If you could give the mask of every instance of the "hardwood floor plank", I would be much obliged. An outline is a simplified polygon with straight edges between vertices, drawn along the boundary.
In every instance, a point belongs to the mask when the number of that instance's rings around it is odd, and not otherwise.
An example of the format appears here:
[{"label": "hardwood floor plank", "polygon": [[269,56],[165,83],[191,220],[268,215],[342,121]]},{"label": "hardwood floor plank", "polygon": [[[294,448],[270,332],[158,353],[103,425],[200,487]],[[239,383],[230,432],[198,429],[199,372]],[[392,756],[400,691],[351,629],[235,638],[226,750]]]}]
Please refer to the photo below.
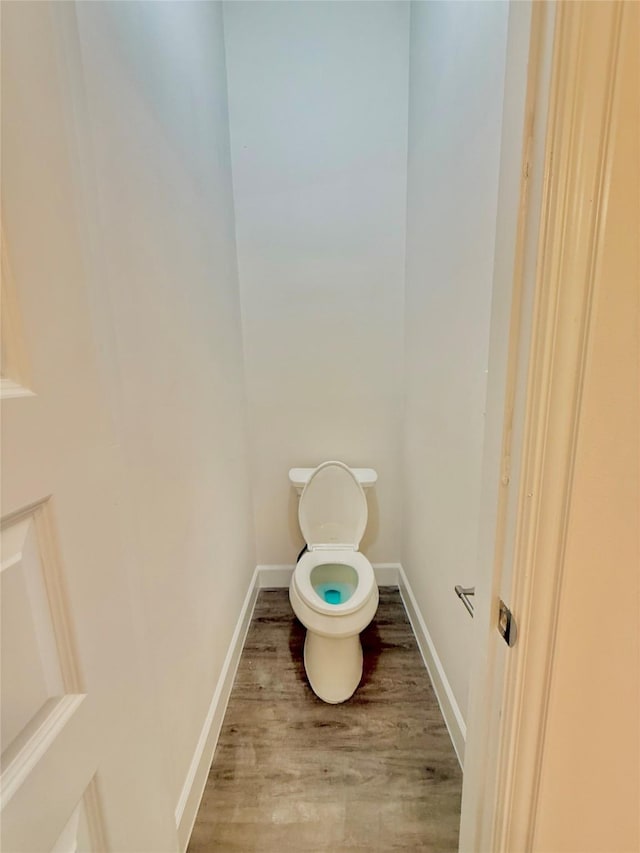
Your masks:
[{"label": "hardwood floor plank", "polygon": [[380,604],[375,619],[362,636],[365,664],[362,681],[351,701],[331,706],[318,699],[307,684],[302,658],[305,631],[291,611],[287,590],[261,591],[237,673],[211,770],[189,847],[189,853],[209,851],[333,851],[456,851],[457,847],[462,774],[397,590],[380,588]]}]

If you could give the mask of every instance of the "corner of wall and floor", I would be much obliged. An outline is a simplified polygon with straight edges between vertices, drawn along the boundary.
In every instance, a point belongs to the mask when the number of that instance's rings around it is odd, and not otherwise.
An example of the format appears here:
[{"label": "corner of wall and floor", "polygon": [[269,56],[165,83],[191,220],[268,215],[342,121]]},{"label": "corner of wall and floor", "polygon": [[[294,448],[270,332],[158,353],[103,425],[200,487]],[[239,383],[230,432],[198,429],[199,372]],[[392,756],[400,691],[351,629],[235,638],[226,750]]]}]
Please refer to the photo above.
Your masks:
[{"label": "corner of wall and floor", "polygon": [[[224,662],[223,667],[209,706],[176,810],[176,821],[180,851],[186,850],[197,814],[214,754],[238,665],[257,599],[261,590],[288,588],[294,566],[290,565],[258,565],[253,573]],[[443,666],[415,599],[413,592],[400,563],[373,564],[377,586],[398,588],[408,618],[426,669],[431,681],[447,728],[461,767],[463,763],[466,728],[464,719],[448,680]]]}]

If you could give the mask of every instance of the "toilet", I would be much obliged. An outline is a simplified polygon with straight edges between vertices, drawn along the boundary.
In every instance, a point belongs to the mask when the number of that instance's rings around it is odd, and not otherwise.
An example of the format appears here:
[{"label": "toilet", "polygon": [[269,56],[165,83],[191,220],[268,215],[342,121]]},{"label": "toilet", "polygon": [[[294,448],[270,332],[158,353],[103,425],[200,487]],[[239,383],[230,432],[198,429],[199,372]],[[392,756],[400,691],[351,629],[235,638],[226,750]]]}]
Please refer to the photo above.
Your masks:
[{"label": "toilet", "polygon": [[363,654],[359,635],[371,621],[377,610],[379,596],[372,565],[358,549],[367,524],[368,510],[363,484],[370,485],[378,478],[373,469],[352,469],[340,462],[330,460],[313,469],[290,469],[290,481],[301,491],[298,510],[299,525],[308,549],[301,556],[294,570],[289,589],[290,602],[297,617],[307,630],[304,648],[304,665],[309,682],[316,695],[325,702],[334,704],[344,702],[352,696],[362,678]]}]

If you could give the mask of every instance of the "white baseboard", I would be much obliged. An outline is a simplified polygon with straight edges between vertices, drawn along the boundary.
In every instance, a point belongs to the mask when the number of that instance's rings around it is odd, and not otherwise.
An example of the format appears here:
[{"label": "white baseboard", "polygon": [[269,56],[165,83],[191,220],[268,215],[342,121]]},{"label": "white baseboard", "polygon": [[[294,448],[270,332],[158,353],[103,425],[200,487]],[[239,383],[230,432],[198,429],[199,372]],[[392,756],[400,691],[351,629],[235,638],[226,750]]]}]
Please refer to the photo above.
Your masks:
[{"label": "white baseboard", "polygon": [[[175,812],[180,851],[185,851],[191,834],[206,782],[242,651],[259,591],[263,589],[288,588],[294,565],[258,565],[254,571],[221,672],[189,769]],[[372,564],[378,586],[397,586],[424,662],[430,677],[453,744],[462,767],[466,727],[452,691],[401,564],[397,563]]]},{"label": "white baseboard", "polygon": [[466,725],[430,635],[420,611],[402,566],[400,566],[398,585],[402,599],[426,668],[428,672],[455,750],[461,767],[463,767],[465,742],[466,738]]},{"label": "white baseboard", "polygon": [[401,565],[398,563],[375,563],[373,565],[377,586],[391,586],[395,587],[399,586],[399,578],[401,569]]},{"label": "white baseboard", "polygon": [[187,847],[204,790],[242,651],[255,606],[259,590],[259,571],[258,566],[254,571],[225,659],[219,679],[214,692],[176,809],[175,816],[178,835],[179,851],[185,851]]},{"label": "white baseboard", "polygon": [[293,564],[289,565],[258,565],[256,569],[260,589],[271,589],[288,588],[294,568]]}]

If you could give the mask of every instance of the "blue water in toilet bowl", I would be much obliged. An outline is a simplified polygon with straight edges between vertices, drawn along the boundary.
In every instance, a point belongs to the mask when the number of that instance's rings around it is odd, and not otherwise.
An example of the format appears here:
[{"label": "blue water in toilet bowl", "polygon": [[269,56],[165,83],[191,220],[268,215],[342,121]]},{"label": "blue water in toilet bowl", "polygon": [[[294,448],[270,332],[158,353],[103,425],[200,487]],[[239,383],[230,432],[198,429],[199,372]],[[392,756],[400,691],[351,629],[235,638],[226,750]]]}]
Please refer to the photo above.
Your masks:
[{"label": "blue water in toilet bowl", "polygon": [[344,603],[351,597],[355,588],[352,584],[337,582],[326,582],[317,584],[314,588],[317,594],[328,604],[337,605]]},{"label": "blue water in toilet bowl", "polygon": [[356,590],[358,583],[358,575],[353,567],[342,563],[323,563],[313,568],[310,577],[312,587],[321,600],[331,605],[341,605],[350,599]]}]

